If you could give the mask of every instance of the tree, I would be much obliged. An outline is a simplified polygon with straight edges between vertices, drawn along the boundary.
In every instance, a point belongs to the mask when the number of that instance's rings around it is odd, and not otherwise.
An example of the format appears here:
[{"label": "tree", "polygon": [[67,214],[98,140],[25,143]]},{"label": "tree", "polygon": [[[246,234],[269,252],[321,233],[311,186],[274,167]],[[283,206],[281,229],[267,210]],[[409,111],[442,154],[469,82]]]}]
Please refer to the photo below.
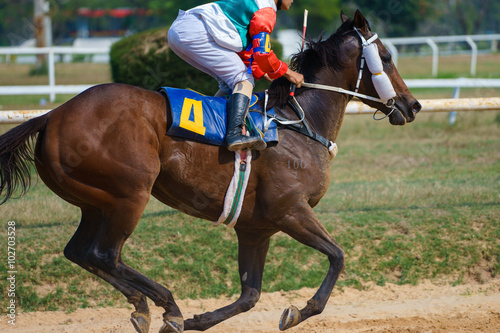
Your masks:
[{"label": "tree", "polygon": [[[473,0],[449,0],[443,1],[425,0],[297,0],[291,7],[290,11],[279,13],[276,29],[288,28],[297,29],[301,33],[304,8],[309,10],[308,35],[314,38],[323,31],[330,35],[340,24],[339,14],[341,9],[350,17],[358,8],[368,18],[373,30],[378,32],[382,37],[413,36],[434,34],[441,35],[494,32],[500,32],[500,2],[492,0],[477,1]],[[176,17],[179,9],[185,10],[210,1],[209,0],[74,0],[49,0],[51,8],[50,14],[52,18],[54,35],[67,38],[71,31],[75,31],[78,19],[77,10],[83,7],[94,9],[107,9],[124,7],[151,9],[154,13],[153,19],[143,20],[132,18],[122,21],[125,28],[135,31],[141,31],[154,27],[169,26]],[[16,45],[34,36],[34,29],[32,21],[33,13],[33,0],[1,0],[0,5],[0,45]],[[106,17],[102,19],[103,24],[109,21]]]},{"label": "tree", "polygon": [[281,12],[279,16],[289,16],[293,22],[293,26],[289,24],[288,28],[294,28],[302,32],[304,8],[308,10],[308,21],[307,34],[313,38],[319,35],[320,33],[325,32],[329,35],[329,34],[333,33],[340,24],[340,0],[301,0],[293,3],[289,12],[284,15]]},{"label": "tree", "polygon": [[[34,11],[33,18],[34,34],[36,42],[36,47],[46,47],[48,42],[46,37],[47,35],[47,23],[45,9],[45,0],[34,0]],[[45,54],[38,54],[37,56],[36,71],[43,72],[45,67],[47,66],[47,60]]]},{"label": "tree", "polygon": [[[436,1],[424,0],[408,0],[404,1],[394,0],[356,0],[354,6],[356,6],[370,22],[372,30],[377,31],[382,37],[416,36],[418,33],[416,28],[421,20],[433,15],[433,9]],[[352,2],[343,0],[341,4],[352,6]]]},{"label": "tree", "polygon": [[[462,34],[476,34],[481,32],[485,19],[494,7],[491,0],[474,1],[460,0],[454,0],[450,6],[450,12],[456,17],[458,25]],[[498,8],[498,3],[496,7]]]},{"label": "tree", "polygon": [[33,37],[34,30],[32,18],[33,16],[33,0],[21,0],[17,1],[9,0],[4,2],[0,3],[0,45],[17,45],[28,39]]}]

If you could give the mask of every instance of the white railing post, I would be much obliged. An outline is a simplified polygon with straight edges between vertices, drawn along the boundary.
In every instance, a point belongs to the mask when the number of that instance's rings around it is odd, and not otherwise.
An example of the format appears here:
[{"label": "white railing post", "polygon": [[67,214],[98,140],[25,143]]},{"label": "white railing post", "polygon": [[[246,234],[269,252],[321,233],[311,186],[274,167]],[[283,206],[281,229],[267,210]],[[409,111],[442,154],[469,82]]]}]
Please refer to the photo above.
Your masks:
[{"label": "white railing post", "polygon": [[471,76],[475,77],[476,73],[477,56],[478,52],[477,46],[472,39],[473,38],[467,37],[466,36],[466,41],[469,45],[470,46],[472,51],[471,56],[471,66],[470,70]]},{"label": "white railing post", "polygon": [[439,50],[437,45],[432,39],[428,38],[427,40],[426,38],[426,42],[431,48],[433,53],[432,60],[432,75],[433,77],[437,77],[438,71],[438,56]]},{"label": "white railing post", "polygon": [[[449,114],[449,125],[452,126],[456,123],[457,113],[456,111],[451,111]],[[453,97],[454,99],[458,99],[460,94],[460,86],[456,86],[454,90]]]},{"label": "white railing post", "polygon": [[49,76],[50,96],[50,101],[54,103],[56,95],[55,90],[55,59],[54,52],[53,48],[50,48],[48,52],[48,64]]}]

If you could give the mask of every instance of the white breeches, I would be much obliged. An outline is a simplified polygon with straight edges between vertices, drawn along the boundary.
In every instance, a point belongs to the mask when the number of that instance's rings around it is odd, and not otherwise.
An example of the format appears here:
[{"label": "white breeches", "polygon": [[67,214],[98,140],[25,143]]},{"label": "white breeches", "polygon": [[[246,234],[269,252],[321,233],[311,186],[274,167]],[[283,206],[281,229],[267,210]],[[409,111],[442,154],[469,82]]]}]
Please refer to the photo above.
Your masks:
[{"label": "white breeches", "polygon": [[204,22],[199,16],[180,11],[179,15],[170,28],[168,32],[168,40],[170,48],[181,58],[196,68],[214,77],[219,83],[220,89],[227,93],[234,88],[237,83],[243,81],[248,81],[254,86],[254,80],[253,75],[247,72],[247,67],[240,58],[234,51],[224,48],[217,44],[213,37],[208,33]]}]

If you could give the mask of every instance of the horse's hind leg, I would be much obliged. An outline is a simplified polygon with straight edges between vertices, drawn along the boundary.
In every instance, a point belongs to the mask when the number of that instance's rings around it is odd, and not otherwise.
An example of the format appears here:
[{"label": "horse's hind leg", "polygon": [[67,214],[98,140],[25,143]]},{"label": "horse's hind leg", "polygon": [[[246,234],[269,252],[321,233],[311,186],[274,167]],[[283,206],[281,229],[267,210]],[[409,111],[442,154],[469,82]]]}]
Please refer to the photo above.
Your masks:
[{"label": "horse's hind leg", "polygon": [[328,272],[323,282],[313,298],[309,300],[305,308],[298,310],[294,305],[285,310],[280,320],[279,328],[283,331],[295,326],[310,317],[320,313],[323,311],[330,296],[334,286],[344,266],[344,255],[343,251],[316,217],[312,209],[307,203],[300,205],[295,205],[288,210],[285,218],[276,223],[277,227],[298,241],[319,251],[327,255],[330,263]]},{"label": "horse's hind leg", "polygon": [[89,264],[87,260],[87,255],[92,244],[96,237],[101,226],[102,218],[102,214],[101,210],[93,207],[86,207],[81,208],[82,214],[82,218],[79,227],[65,248],[64,253],[67,258],[90,272],[100,277],[109,283],[126,296],[128,302],[134,306],[135,311],[132,315],[131,321],[138,333],[148,333],[150,324],[150,314],[146,296],[134,288],[125,283],[121,283],[116,278],[100,269]]},{"label": "horse's hind leg", "polygon": [[119,290],[134,289],[148,297],[157,305],[166,309],[163,318],[164,324],[159,333],[183,332],[184,321],[181,313],[174,301],[171,292],[161,285],[141,274],[124,263],[121,257],[121,252],[125,242],[134,230],[137,224],[149,198],[149,193],[139,193],[135,192],[133,197],[116,199],[107,209],[103,210],[103,219],[99,230],[87,254],[87,260],[93,269],[98,269],[114,279],[115,283],[119,285]]},{"label": "horse's hind leg", "polygon": [[270,237],[274,232],[265,231],[263,232],[242,230],[236,227],[236,231],[238,236],[239,252],[238,258],[240,279],[242,289],[240,297],[234,303],[214,311],[195,316],[191,319],[185,321],[185,329],[203,331],[231,317],[243,312],[250,310],[256,304],[260,297],[262,279],[266,255],[268,251]]}]

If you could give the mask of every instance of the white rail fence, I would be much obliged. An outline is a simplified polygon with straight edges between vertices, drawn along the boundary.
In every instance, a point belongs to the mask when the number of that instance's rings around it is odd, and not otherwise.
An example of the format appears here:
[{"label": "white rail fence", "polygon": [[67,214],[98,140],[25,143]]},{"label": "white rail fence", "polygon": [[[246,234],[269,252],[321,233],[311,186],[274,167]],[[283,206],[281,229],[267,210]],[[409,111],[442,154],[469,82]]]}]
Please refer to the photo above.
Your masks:
[{"label": "white rail fence", "polygon": [[91,87],[91,85],[56,85],[55,74],[55,54],[84,54],[89,55],[104,54],[108,54],[111,48],[86,48],[64,47],[27,48],[5,47],[0,47],[0,55],[22,55],[45,54],[48,56],[47,62],[48,66],[48,73],[49,85],[13,86],[0,86],[0,95],[49,95],[51,103],[55,101],[56,94],[77,94]]},{"label": "white rail fence", "polygon": [[[489,98],[472,98],[450,99],[434,99],[422,100],[418,101],[422,104],[422,110],[419,112],[441,112],[464,111],[500,111],[500,97],[491,97]],[[52,110],[22,110],[0,111],[0,124],[19,124],[31,119],[47,113]],[[375,110],[368,106],[360,102],[355,102],[353,101],[348,104],[346,111],[347,114],[362,114],[373,113]]]},{"label": "white rail fence", "polygon": [[[0,95],[49,95],[51,102],[55,101],[56,94],[77,94],[89,88],[89,85],[56,85],[55,70],[56,54],[66,55],[81,54],[89,55],[104,54],[109,54],[110,47],[91,48],[89,47],[57,47],[35,48],[0,47],[0,56],[45,54],[48,56],[48,85],[12,86],[0,86]],[[382,41],[390,51],[392,55],[394,63],[397,64],[399,55],[396,45],[405,45],[426,44],[430,46],[433,54],[432,67],[432,75],[437,77],[438,67],[439,43],[455,43],[464,42],[468,43],[471,49],[471,76],[475,76],[477,60],[478,50],[476,42],[483,41],[491,41],[491,50],[496,50],[498,40],[500,40],[500,34],[482,35],[442,36],[398,38],[390,38],[382,39]],[[408,88],[433,87],[500,87],[500,80],[490,79],[466,79],[450,80],[446,79],[442,80],[430,79],[432,80],[406,80]]]},{"label": "white rail fence", "polygon": [[439,49],[438,44],[443,43],[457,43],[464,42],[468,44],[471,50],[471,57],[470,74],[474,77],[476,73],[478,51],[477,42],[482,41],[491,41],[491,49],[493,52],[497,51],[497,43],[500,38],[500,34],[484,34],[482,35],[468,35],[446,36],[413,37],[397,38],[391,38],[381,39],[382,43],[386,46],[391,53],[393,61],[397,66],[399,55],[396,45],[409,45],[426,44],[432,49],[432,76],[436,77],[438,73],[438,65]]}]

